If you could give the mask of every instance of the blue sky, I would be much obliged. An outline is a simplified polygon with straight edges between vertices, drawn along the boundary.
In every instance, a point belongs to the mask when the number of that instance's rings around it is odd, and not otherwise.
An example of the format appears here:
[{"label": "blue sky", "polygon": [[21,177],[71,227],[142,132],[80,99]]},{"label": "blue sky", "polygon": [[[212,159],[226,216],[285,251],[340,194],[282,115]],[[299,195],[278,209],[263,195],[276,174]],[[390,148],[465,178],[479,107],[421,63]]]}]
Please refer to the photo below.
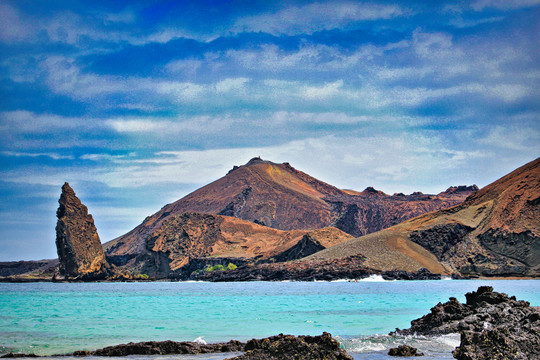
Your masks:
[{"label": "blue sky", "polygon": [[157,209],[220,177],[235,165],[242,165],[255,155],[277,162],[290,162],[294,167],[339,187],[360,190],[371,185],[388,193],[421,191],[435,194],[452,185],[476,184],[482,187],[540,155],[540,0],[416,1],[317,1],[78,1],[0,0],[0,247],[0,261],[57,257],[54,242],[55,213],[62,183],[68,180],[94,217],[103,243],[128,231]]}]

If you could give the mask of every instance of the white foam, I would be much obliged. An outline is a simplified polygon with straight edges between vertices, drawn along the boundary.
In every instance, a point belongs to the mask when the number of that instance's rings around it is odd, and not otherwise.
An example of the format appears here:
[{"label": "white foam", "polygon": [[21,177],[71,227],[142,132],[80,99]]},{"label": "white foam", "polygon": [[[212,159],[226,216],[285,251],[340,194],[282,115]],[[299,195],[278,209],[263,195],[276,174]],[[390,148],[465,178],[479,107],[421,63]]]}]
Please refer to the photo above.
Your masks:
[{"label": "white foam", "polygon": [[207,343],[203,338],[205,337],[201,336],[193,340],[193,342],[198,343],[204,345],[208,344]]},{"label": "white foam", "polygon": [[373,274],[375,275],[370,275],[369,277],[358,280],[356,281],[361,282],[380,282],[391,281],[389,280],[385,280],[381,275],[377,275]]}]

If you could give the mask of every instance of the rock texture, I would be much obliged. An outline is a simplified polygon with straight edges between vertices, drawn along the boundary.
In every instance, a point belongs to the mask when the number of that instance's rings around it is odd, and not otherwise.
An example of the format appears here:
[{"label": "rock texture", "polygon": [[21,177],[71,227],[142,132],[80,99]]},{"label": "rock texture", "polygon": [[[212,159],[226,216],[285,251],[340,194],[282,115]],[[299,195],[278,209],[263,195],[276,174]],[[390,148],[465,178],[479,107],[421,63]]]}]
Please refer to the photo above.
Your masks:
[{"label": "rock texture", "polygon": [[424,354],[418,352],[418,349],[407,345],[401,345],[396,348],[391,348],[388,353],[388,355],[392,356],[401,357],[424,356]]},{"label": "rock texture", "polygon": [[353,280],[366,278],[372,275],[379,275],[388,280],[416,280],[439,279],[442,277],[438,274],[433,274],[425,269],[421,269],[417,272],[395,271],[376,271],[365,266],[365,258],[357,255],[346,258],[326,261],[292,261],[281,263],[247,263],[238,267],[237,269],[228,271],[196,272],[190,275],[191,280],[215,281],[280,281],[285,280],[308,281],[320,280],[325,281],[348,279]]},{"label": "rock texture", "polygon": [[62,187],[62,193],[59,200],[59,207],[57,211],[56,239],[56,243],[59,260],[59,269],[60,275],[67,279],[71,279],[92,280],[104,278],[111,275],[110,267],[106,260],[98,234],[92,216],[88,213],[88,209],[81,202],[67,182]]},{"label": "rock texture", "polygon": [[[143,242],[140,238],[118,239],[106,244],[105,250],[108,261],[116,265],[128,269],[135,274],[146,274],[154,278],[183,278],[190,275],[186,271],[202,270],[208,265],[222,264],[226,266],[229,262],[238,265],[251,261],[262,260],[277,256],[284,260],[302,256],[302,251],[294,250],[301,247],[302,238],[307,237],[316,241],[322,249],[350,239],[351,236],[335,228],[326,228],[308,232],[300,230],[285,231],[271,228],[228,216],[194,213],[185,213],[180,215],[170,216],[162,224],[147,235]],[[217,258],[224,259],[224,263],[213,261]],[[310,254],[315,250],[310,247]]]},{"label": "rock texture", "polygon": [[257,158],[253,159],[243,166],[236,166],[225,176],[164,207],[155,214],[148,217],[136,228],[107,245],[107,255],[121,262],[122,257],[127,261],[129,252],[109,249],[119,243],[126,244],[139,244],[139,253],[143,251],[146,239],[175,218],[185,213],[200,213],[233,217],[280,230],[302,230],[307,231],[333,226],[355,236],[361,235],[382,229],[423,213],[449,207],[460,203],[470,194],[477,190],[476,186],[451,188],[445,192],[438,195],[425,195],[418,192],[408,196],[402,195],[389,196],[372,188],[359,192],[341,190],[297,170],[287,163],[279,164]]},{"label": "rock texture", "polygon": [[455,297],[443,304],[439,303],[431,309],[430,313],[417,320],[412,320],[410,329],[398,330],[391,334],[407,335],[417,334],[422,335],[437,335],[453,333],[461,333],[461,344],[454,352],[454,357],[460,360],[514,359],[519,360],[540,358],[540,308],[531,306],[527,301],[520,301],[503,293],[494,292],[492,287],[479,287],[477,291],[466,294],[466,304],[461,304]]},{"label": "rock texture", "polygon": [[79,356],[86,355],[115,357],[119,356],[140,355],[162,355],[185,354],[199,354],[212,353],[235,352],[244,351],[245,344],[234,340],[232,340],[226,343],[208,344],[203,344],[196,342],[184,342],[166,341],[158,342],[154,341],[135,343],[122,344],[108,347],[90,352],[77,352],[72,355]]},{"label": "rock texture", "polygon": [[263,339],[255,339],[248,341],[245,347],[245,354],[229,359],[230,360],[294,360],[301,359],[324,360],[352,360],[353,358],[340,348],[339,342],[333,338],[329,333],[324,332],[321,336],[307,336],[279,335]]},{"label": "rock texture", "polygon": [[429,213],[403,222],[395,226],[349,241],[319,252],[305,259],[333,259],[359,254],[366,257],[366,266],[381,270],[401,269],[411,271],[424,267],[432,272],[449,275],[456,274],[466,277],[490,276],[509,277],[540,277],[540,158],[538,158],[469,196],[463,203],[454,207]]},{"label": "rock texture", "polygon": [[[246,353],[229,359],[230,360],[296,360],[300,359],[323,360],[352,360],[353,358],[340,348],[340,344],[328,333],[324,332],[321,336],[301,336],[285,335],[281,334],[263,339],[253,339],[245,343],[233,340],[225,343],[205,344],[194,342],[156,341],[122,344],[92,351],[77,351],[71,354],[61,355],[82,357],[87,356],[95,356],[114,357],[136,355],[163,355],[225,353],[245,352]],[[33,354],[16,354],[10,353],[0,358],[37,357]]]}]

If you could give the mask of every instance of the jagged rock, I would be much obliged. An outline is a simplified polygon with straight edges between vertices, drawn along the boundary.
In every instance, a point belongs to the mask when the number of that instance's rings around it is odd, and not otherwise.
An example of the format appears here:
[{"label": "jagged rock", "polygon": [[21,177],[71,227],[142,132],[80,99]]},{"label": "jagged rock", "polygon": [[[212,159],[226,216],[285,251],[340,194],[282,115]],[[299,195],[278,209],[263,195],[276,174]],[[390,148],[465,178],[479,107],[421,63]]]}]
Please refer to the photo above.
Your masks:
[{"label": "jagged rock", "polygon": [[234,352],[243,351],[245,344],[234,340],[225,343],[209,344],[202,344],[197,342],[153,341],[123,344],[108,347],[91,352],[90,355],[97,356],[109,356],[114,357],[118,356],[139,355],[161,355],[184,354],[200,354],[209,353]]},{"label": "jagged rock", "polygon": [[435,255],[440,260],[444,260],[447,253],[453,246],[464,240],[465,236],[475,229],[465,225],[457,223],[449,223],[434,226],[434,227],[424,230],[417,230],[410,233],[409,239],[425,248]]},{"label": "jagged rock", "polygon": [[439,335],[453,333],[461,333],[461,344],[454,352],[454,356],[459,360],[513,359],[520,360],[540,358],[540,308],[531,306],[527,301],[520,301],[503,293],[494,292],[491,286],[479,287],[477,291],[466,294],[466,304],[461,304],[455,297],[443,304],[438,304],[432,308],[430,313],[417,320],[413,320],[409,329],[401,330],[397,329],[391,335],[410,335],[414,334],[423,335]]},{"label": "jagged rock", "polygon": [[381,274],[384,280],[441,280],[441,274],[434,274],[424,268],[422,268],[415,272],[409,272],[401,270],[396,270],[386,271]]},{"label": "jagged rock", "polygon": [[321,336],[302,336],[284,335],[282,334],[263,339],[255,339],[248,341],[245,347],[246,353],[227,360],[295,360],[300,359],[323,360],[352,360],[353,358],[340,348],[339,342],[333,338],[329,333],[324,332]]},{"label": "jagged rock", "polygon": [[391,348],[388,353],[388,355],[392,356],[401,357],[422,356],[424,356],[424,354],[418,352],[418,349],[407,345],[401,345],[396,348]]},{"label": "jagged rock", "polygon": [[274,261],[281,262],[295,260],[300,259],[313,254],[326,248],[318,241],[308,234],[305,234],[302,238],[297,244],[283,252],[273,257]]},{"label": "jagged rock", "polygon": [[[114,357],[134,355],[166,355],[244,352],[246,353],[228,360],[295,360],[300,359],[323,360],[352,360],[353,358],[340,348],[340,343],[328,333],[324,332],[321,336],[307,336],[279,335],[261,339],[253,339],[245,343],[234,340],[224,343],[207,344],[196,342],[153,341],[115,345],[92,351],[83,350],[60,356],[101,356]],[[10,353],[0,358],[31,357],[38,357],[33,354],[16,354]]]},{"label": "jagged rock", "polygon": [[59,256],[59,274],[67,279],[72,279],[93,280],[105,278],[111,273],[110,266],[105,259],[105,255],[93,220],[92,215],[88,214],[88,209],[81,202],[67,182],[62,187],[62,193],[59,200],[59,207],[57,211],[56,240],[57,251]]}]

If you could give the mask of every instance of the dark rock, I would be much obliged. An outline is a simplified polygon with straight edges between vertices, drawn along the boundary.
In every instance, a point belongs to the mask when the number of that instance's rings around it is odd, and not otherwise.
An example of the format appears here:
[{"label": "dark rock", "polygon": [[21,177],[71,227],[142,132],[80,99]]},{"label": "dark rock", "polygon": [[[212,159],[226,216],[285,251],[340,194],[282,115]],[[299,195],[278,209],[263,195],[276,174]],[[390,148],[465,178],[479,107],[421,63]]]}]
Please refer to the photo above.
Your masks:
[{"label": "dark rock", "polygon": [[396,348],[391,348],[388,353],[388,355],[392,356],[401,357],[422,356],[424,356],[424,354],[418,352],[418,349],[407,345],[401,345]]},{"label": "dark rock", "polygon": [[454,355],[459,360],[515,359],[519,360],[532,359],[540,359],[540,308],[531,306],[527,301],[517,301],[515,297],[502,293],[494,292],[492,287],[482,286],[477,291],[466,293],[466,304],[461,304],[455,297],[443,304],[439,303],[431,309],[430,313],[417,320],[412,320],[410,329],[398,330],[390,334],[409,335],[415,334],[422,335],[439,335],[453,333],[461,333],[461,345],[455,350]]},{"label": "dark rock", "polygon": [[386,280],[441,280],[441,274],[434,274],[424,268],[422,268],[417,271],[413,273],[401,270],[397,270],[385,271],[380,275]]},{"label": "dark rock", "polygon": [[435,255],[440,260],[444,260],[447,252],[454,246],[464,240],[465,236],[473,230],[473,228],[457,223],[449,223],[442,225],[438,225],[428,229],[415,231],[411,232],[409,239],[425,248]]},{"label": "dark rock", "polygon": [[96,356],[117,356],[140,355],[161,355],[184,354],[199,354],[210,353],[231,352],[244,351],[244,344],[238,341],[232,340],[226,343],[208,344],[202,344],[195,342],[175,342],[170,340],[158,342],[154,341],[135,343],[122,344],[92,351],[91,355]]},{"label": "dark rock", "polygon": [[32,354],[13,353],[10,353],[0,356],[0,358],[34,358],[39,357],[41,356],[32,353]]},{"label": "dark rock", "polygon": [[105,259],[105,255],[92,217],[88,212],[87,206],[83,205],[67,182],[62,186],[62,193],[59,200],[59,207],[57,211],[56,240],[57,251],[59,256],[59,269],[60,275],[68,279],[94,280],[103,279],[110,275],[110,266]]},{"label": "dark rock", "polygon": [[518,349],[515,345],[514,341],[510,340],[511,336],[509,330],[504,328],[493,329],[480,332],[465,331],[461,333],[461,341],[460,346],[456,348],[453,352],[454,357],[459,360],[481,360],[504,359],[531,359],[531,357],[518,357]]},{"label": "dark rock", "polygon": [[313,254],[326,248],[318,241],[312,237],[308,233],[299,240],[297,244],[277,255],[271,258],[278,262],[282,262],[300,259]]},{"label": "dark rock", "polygon": [[323,360],[352,360],[353,358],[340,348],[339,342],[333,338],[329,333],[324,332],[321,336],[307,336],[279,335],[263,339],[255,339],[248,341],[245,347],[245,354],[229,359],[230,360],[295,360],[300,359]]}]

